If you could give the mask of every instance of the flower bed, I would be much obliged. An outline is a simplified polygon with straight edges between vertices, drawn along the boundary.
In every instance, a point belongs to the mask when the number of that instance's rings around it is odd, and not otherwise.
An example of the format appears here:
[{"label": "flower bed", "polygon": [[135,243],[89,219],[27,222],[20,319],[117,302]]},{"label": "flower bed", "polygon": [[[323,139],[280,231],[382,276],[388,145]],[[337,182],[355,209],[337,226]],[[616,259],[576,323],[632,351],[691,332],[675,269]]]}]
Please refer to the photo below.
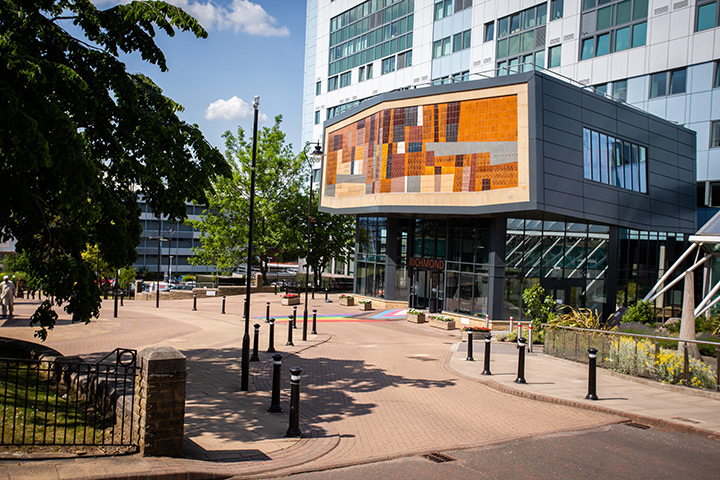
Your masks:
[{"label": "flower bed", "polygon": [[407,314],[407,321],[413,323],[425,323],[425,313],[422,311],[414,309],[408,309]]},{"label": "flower bed", "polygon": [[429,318],[429,322],[430,326],[441,329],[446,330],[451,330],[455,329],[455,319],[451,317],[440,315],[431,315]]},{"label": "flower bed", "polygon": [[359,308],[361,311],[365,311],[372,310],[372,302],[371,300],[363,299],[358,302]]},{"label": "flower bed", "polygon": [[490,329],[485,327],[471,326],[464,326],[460,329],[461,333],[463,342],[467,342],[468,337],[467,333],[472,331],[473,341],[485,340],[485,336],[491,333]]},{"label": "flower bed", "polygon": [[283,306],[287,306],[296,305],[300,304],[300,297],[298,294],[294,293],[290,293],[282,295],[281,299],[281,303]]},{"label": "flower bed", "polygon": [[340,305],[345,306],[355,306],[354,299],[353,295],[341,294],[339,297]]}]

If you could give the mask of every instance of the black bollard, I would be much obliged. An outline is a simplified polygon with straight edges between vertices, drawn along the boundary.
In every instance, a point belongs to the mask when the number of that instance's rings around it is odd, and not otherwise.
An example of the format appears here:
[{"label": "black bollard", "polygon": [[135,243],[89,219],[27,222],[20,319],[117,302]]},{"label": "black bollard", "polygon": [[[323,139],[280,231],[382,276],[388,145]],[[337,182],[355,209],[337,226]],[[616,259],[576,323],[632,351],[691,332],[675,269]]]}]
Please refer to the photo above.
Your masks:
[{"label": "black bollard", "polygon": [[115,289],[113,293],[114,307],[114,317],[117,318],[118,312],[118,298],[117,289]]},{"label": "black bollard", "polygon": [[299,426],[299,411],[300,389],[300,385],[302,369],[296,366],[290,369],[291,377],[291,399],[289,419],[289,427],[286,432],[286,437],[301,437],[302,432]]},{"label": "black bollard", "polygon": [[315,285],[313,285],[312,290],[312,298],[314,301],[315,297]]},{"label": "black bollard", "polygon": [[[273,374],[272,389],[271,404],[267,411],[273,413],[282,413],[283,411],[280,405],[281,374],[282,356],[276,353],[273,357]],[[274,324],[274,318],[273,321],[270,325]]]},{"label": "black bollard", "polygon": [[517,341],[518,351],[519,349],[518,366],[518,370],[517,377],[514,382],[521,384],[525,384],[527,383],[524,377],[525,363],[525,354],[526,338],[520,337]]},{"label": "black bollard", "polygon": [[221,314],[226,314],[225,308],[226,304],[226,297],[224,294],[222,297],[222,303]]},{"label": "black bollard", "polygon": [[588,348],[589,362],[589,372],[588,393],[585,398],[592,400],[598,400],[596,392],[596,362],[598,349],[594,348]]},{"label": "black bollard", "polygon": [[254,324],[254,336],[253,353],[250,359],[250,361],[259,361],[258,349],[259,341],[259,333],[260,325],[258,324]]},{"label": "black bollard", "polygon": [[288,316],[289,321],[288,326],[288,337],[287,341],[286,346],[294,346],[293,339],[293,326],[292,328],[293,318],[291,314],[290,316]]},{"label": "black bollard", "polygon": [[484,364],[484,369],[480,375],[491,375],[490,368],[490,356],[491,340],[492,336],[488,333],[485,337],[485,341]]},{"label": "black bollard", "polygon": [[296,322],[297,318],[297,306],[293,306],[292,324],[292,328],[295,329],[297,328]]},{"label": "black bollard", "polygon": [[197,311],[197,295],[195,292],[193,295],[193,306],[192,311]]},{"label": "black bollard", "polygon": [[325,303],[332,303],[332,301],[328,299],[329,289],[330,288],[326,288],[325,291]]},{"label": "black bollard", "polygon": [[317,309],[313,309],[313,316],[312,329],[311,334],[316,335],[317,335],[316,327],[317,319]]},{"label": "black bollard", "polygon": [[269,336],[269,346],[267,350],[267,353],[272,353],[276,352],[275,348],[274,347],[274,337],[275,321],[274,317],[269,320],[270,327]]},{"label": "black bollard", "polygon": [[124,291],[121,291],[120,300],[120,305],[121,307],[124,306]]},{"label": "black bollard", "polygon": [[270,302],[266,302],[266,319],[265,323],[270,323]]},{"label": "black bollard", "polygon": [[474,361],[473,354],[473,333],[472,331],[468,331],[466,332],[467,336],[467,340],[468,344],[467,349],[467,356],[466,361]]},{"label": "black bollard", "polygon": [[274,288],[274,295],[277,295],[277,283],[275,283]]}]

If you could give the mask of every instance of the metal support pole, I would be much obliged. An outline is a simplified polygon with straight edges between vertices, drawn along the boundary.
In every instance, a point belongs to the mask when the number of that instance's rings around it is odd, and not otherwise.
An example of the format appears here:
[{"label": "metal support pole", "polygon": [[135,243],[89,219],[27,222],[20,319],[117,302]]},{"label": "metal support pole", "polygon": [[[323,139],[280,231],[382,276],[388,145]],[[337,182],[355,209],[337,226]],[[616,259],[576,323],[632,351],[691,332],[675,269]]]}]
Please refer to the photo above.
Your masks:
[{"label": "metal support pole", "polygon": [[197,295],[195,292],[193,295],[193,306],[192,311],[197,311]]},{"label": "metal support pole", "polygon": [[490,366],[490,358],[491,340],[492,336],[488,333],[485,337],[484,365],[484,368],[481,375],[491,375]]},{"label": "metal support pole", "polygon": [[226,314],[225,308],[226,306],[226,297],[224,294],[222,297],[222,303],[221,314]]},{"label": "metal support pole", "polygon": [[276,319],[272,318],[269,321],[269,345],[267,351],[267,353],[273,353],[276,351],[274,347],[274,336],[275,324],[275,320]]},{"label": "metal support pole", "polygon": [[486,314],[485,319],[485,327],[489,329],[490,327],[490,321],[489,316],[490,315]]},{"label": "metal support pole", "polygon": [[118,314],[118,298],[117,287],[116,289],[115,287],[113,296],[114,298],[114,318],[117,318]]},{"label": "metal support pole", "polygon": [[292,324],[292,328],[296,329],[297,327],[296,323],[297,317],[297,306],[293,306]]},{"label": "metal support pole", "polygon": [[687,343],[683,343],[683,383],[686,387],[690,384],[689,363],[689,349]]},{"label": "metal support pole", "polygon": [[288,337],[287,341],[286,346],[294,346],[293,339],[293,326],[292,328],[293,318],[291,314],[288,318],[289,322],[288,323]]},{"label": "metal support pole", "polygon": [[267,302],[266,305],[266,319],[265,323],[269,323],[270,321],[270,302]]},{"label": "metal support pole", "polygon": [[589,374],[588,389],[588,393],[585,398],[592,400],[598,400],[596,392],[596,373],[597,349],[593,348],[588,348],[589,364]]},{"label": "metal support pole", "polygon": [[312,329],[311,334],[316,335],[317,335],[316,327],[317,319],[317,309],[313,309],[313,318]]},{"label": "metal support pole", "polygon": [[244,327],[244,333],[242,343],[241,386],[241,391],[247,391],[249,387],[249,344],[250,340],[249,333],[250,308],[251,290],[250,282],[251,276],[251,267],[254,259],[253,242],[254,226],[255,188],[256,166],[259,108],[259,96],[255,96],[253,103],[254,115],[252,152],[250,174],[251,179],[249,197],[249,208],[247,261],[246,280],[246,295],[244,307],[244,314],[245,318]]},{"label": "metal support pole", "polygon": [[468,331],[466,332],[467,336],[467,340],[468,344],[467,349],[467,356],[466,361],[474,361],[473,354],[473,333],[472,331]]},{"label": "metal support pole", "polygon": [[522,336],[522,322],[518,322],[517,327],[517,340],[519,340]]},{"label": "metal support pole", "polygon": [[521,384],[525,384],[527,383],[524,377],[525,367],[525,355],[526,339],[519,336],[517,345],[519,350],[518,363],[518,368],[517,377],[514,382]]},{"label": "metal support pole", "polygon": [[296,366],[290,369],[291,377],[291,401],[289,419],[289,427],[286,432],[286,437],[301,437],[302,432],[299,426],[299,414],[300,392],[300,385],[302,369]]},{"label": "metal support pole", "polygon": [[272,387],[271,404],[267,411],[271,413],[282,413],[283,411],[280,405],[281,376],[282,356],[276,353],[273,357],[273,374]]},{"label": "metal support pole", "polygon": [[509,320],[509,328],[508,332],[511,333],[513,331],[514,321],[513,317],[511,316]]},{"label": "metal support pole", "polygon": [[259,333],[260,325],[258,324],[254,324],[254,336],[253,353],[250,359],[251,362],[255,362],[259,361],[258,349],[259,347]]},{"label": "metal support pole", "polygon": [[308,327],[308,315],[307,308],[306,306],[304,313],[303,325],[302,334],[302,339],[303,341],[307,341]]}]

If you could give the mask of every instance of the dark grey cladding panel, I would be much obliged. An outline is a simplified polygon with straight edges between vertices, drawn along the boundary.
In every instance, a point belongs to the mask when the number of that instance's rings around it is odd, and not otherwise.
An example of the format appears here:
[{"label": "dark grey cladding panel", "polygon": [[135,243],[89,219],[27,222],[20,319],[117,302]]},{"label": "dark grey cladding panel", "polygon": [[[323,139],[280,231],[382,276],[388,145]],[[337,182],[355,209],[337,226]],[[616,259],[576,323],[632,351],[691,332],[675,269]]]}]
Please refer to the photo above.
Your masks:
[{"label": "dark grey cladding panel", "polygon": [[658,135],[677,141],[680,130],[673,124],[661,119],[650,116],[648,118],[648,127],[651,134]]},{"label": "dark grey cladding panel", "polygon": [[573,148],[582,152],[582,130],[580,130],[579,134],[572,134],[546,125],[543,128],[543,137],[544,141]]},{"label": "dark grey cladding panel", "polygon": [[586,196],[583,200],[583,207],[587,215],[594,216],[599,216],[617,219],[621,218],[618,203],[610,201],[606,199],[602,199]]},{"label": "dark grey cladding panel", "polygon": [[[583,166],[576,162],[570,163],[571,158],[568,158],[568,162],[552,158],[546,154],[545,161],[545,173],[568,179],[571,179],[582,182],[583,174]],[[550,144],[545,145],[546,150]]]},{"label": "dark grey cladding panel", "polygon": [[622,133],[618,134],[614,133],[618,130],[617,121],[613,118],[590,111],[584,111],[582,117],[583,126],[596,130],[600,132],[622,137]]},{"label": "dark grey cladding panel", "polygon": [[647,215],[651,210],[651,201],[648,195],[618,189],[618,204],[623,208],[639,209],[645,211]]},{"label": "dark grey cladding panel", "polygon": [[652,179],[653,175],[660,175],[670,177],[678,178],[678,174],[679,170],[676,165],[672,165],[656,158],[650,157],[649,160],[649,179]]},{"label": "dark grey cladding panel", "polygon": [[582,169],[582,165],[577,160],[582,158],[582,142],[574,142],[573,145],[565,145],[546,142],[544,145],[545,158],[550,158],[576,166]]},{"label": "dark grey cladding panel", "polygon": [[672,191],[677,192],[680,186],[680,183],[677,177],[668,176],[657,174],[651,172],[648,178],[648,183],[652,193],[655,197],[656,192],[652,191],[653,188],[658,188]]},{"label": "dark grey cladding panel", "polygon": [[628,123],[623,119],[619,118],[617,124],[617,136],[622,139],[633,141],[642,145],[649,145],[649,133],[646,128],[641,125],[647,125],[647,121],[637,124]]},{"label": "dark grey cladding panel", "polygon": [[576,119],[572,119],[553,112],[545,111],[543,117],[545,126],[553,128],[574,135],[582,135],[582,124]]},{"label": "dark grey cladding panel", "polygon": [[696,149],[696,132],[686,128],[682,128],[684,129],[679,129],[678,136],[678,141],[684,145],[691,147],[693,156],[694,156]]},{"label": "dark grey cladding panel", "polygon": [[568,215],[575,216],[582,219],[584,215],[582,199],[578,198],[575,202],[568,202],[568,195],[564,192],[547,189],[545,193],[545,204],[544,209],[548,211],[561,212]]},{"label": "dark grey cladding panel", "polygon": [[684,157],[695,159],[696,151],[695,147],[681,142],[678,142],[678,154]]},{"label": "dark grey cladding panel", "polygon": [[576,119],[580,119],[582,114],[582,108],[578,105],[565,102],[559,98],[547,95],[543,95],[543,107],[545,112],[552,112],[567,118]]},{"label": "dark grey cladding panel", "polygon": [[554,175],[549,173],[547,169],[544,176],[545,190],[552,190],[565,193],[569,196],[574,196],[580,198],[582,198],[584,190],[584,183],[581,181],[575,180],[562,175]]},{"label": "dark grey cladding panel", "polygon": [[598,94],[593,92],[586,92],[591,94],[584,94],[582,97],[582,103],[583,113],[591,112],[611,118],[616,118],[617,114],[617,102],[616,102]]},{"label": "dark grey cladding panel", "polygon": [[581,106],[582,104],[582,92],[579,88],[567,83],[545,75],[543,83],[544,94],[557,98],[565,103]]},{"label": "dark grey cladding panel", "polygon": [[658,150],[659,148],[662,152],[671,153],[674,157],[678,152],[678,145],[677,141],[669,137],[662,135],[655,133],[657,132],[650,131],[649,136],[649,145],[651,145],[653,149]]}]

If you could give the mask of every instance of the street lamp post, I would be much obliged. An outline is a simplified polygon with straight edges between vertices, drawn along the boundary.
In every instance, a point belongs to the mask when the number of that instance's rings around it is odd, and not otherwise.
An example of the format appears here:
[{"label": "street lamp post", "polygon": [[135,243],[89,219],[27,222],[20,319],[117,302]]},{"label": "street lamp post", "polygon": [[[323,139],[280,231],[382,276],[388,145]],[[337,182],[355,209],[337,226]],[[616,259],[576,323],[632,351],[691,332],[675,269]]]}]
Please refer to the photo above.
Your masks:
[{"label": "street lamp post", "polygon": [[172,282],[171,281],[172,265],[172,238],[174,233],[174,229],[171,225],[168,230],[168,238],[169,242],[168,251],[169,258],[168,263],[168,283]]},{"label": "street lamp post", "polygon": [[254,114],[252,156],[250,173],[251,177],[249,207],[248,251],[248,255],[246,281],[246,298],[244,311],[245,323],[244,334],[242,344],[241,387],[241,391],[247,391],[249,388],[249,369],[250,357],[249,348],[250,340],[249,331],[251,290],[250,286],[251,268],[253,257],[253,238],[254,216],[255,186],[255,176],[257,145],[258,120],[259,110],[259,96],[255,96],[253,103]]},{"label": "street lamp post", "polygon": [[[305,288],[305,295],[303,319],[303,341],[307,341],[308,308],[309,273],[309,262],[311,250],[311,239],[312,233],[311,226],[311,222],[313,195],[313,165],[311,162],[310,169],[309,180],[310,182],[307,227],[307,250],[305,262],[306,275]],[[316,161],[322,157],[323,153],[319,141],[315,143],[315,148],[311,155]],[[305,152],[312,144],[308,143],[305,148]]]},{"label": "street lamp post", "polygon": [[157,254],[158,258],[157,264],[156,297],[156,308],[159,308],[159,290],[161,266],[161,242],[168,241],[161,236],[162,230],[162,219],[160,216],[159,220],[158,231],[158,237],[149,237],[152,239],[157,239],[158,243],[158,250]]}]

